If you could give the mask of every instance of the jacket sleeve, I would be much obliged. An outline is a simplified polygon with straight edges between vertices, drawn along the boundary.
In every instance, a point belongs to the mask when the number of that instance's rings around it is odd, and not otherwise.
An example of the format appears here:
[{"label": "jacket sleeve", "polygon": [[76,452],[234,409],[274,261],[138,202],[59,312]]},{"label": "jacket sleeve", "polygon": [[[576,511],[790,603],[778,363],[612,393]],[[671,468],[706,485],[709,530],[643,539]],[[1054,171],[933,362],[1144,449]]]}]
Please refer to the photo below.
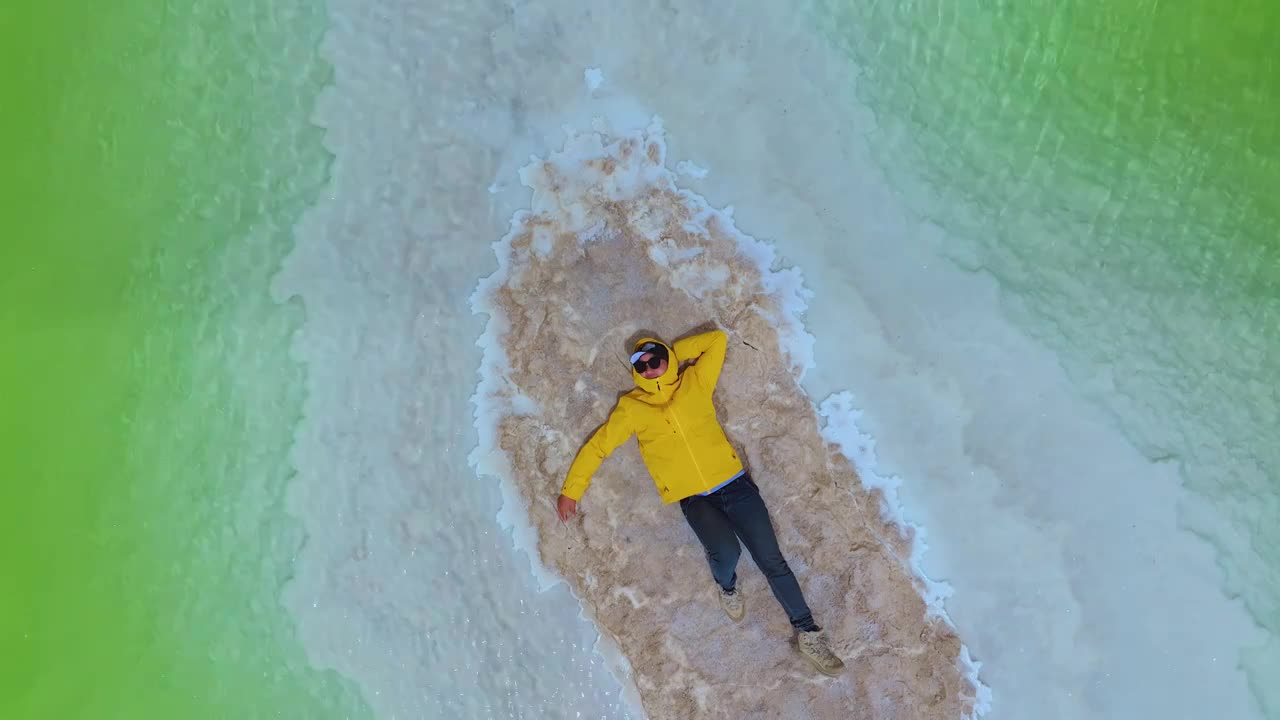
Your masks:
[{"label": "jacket sleeve", "polygon": [[727,335],[724,331],[717,329],[686,338],[675,343],[673,349],[680,361],[693,360],[697,361],[690,369],[700,380],[712,389],[716,386],[725,359],[727,347]]},{"label": "jacket sleeve", "polygon": [[596,430],[588,441],[579,451],[571,465],[561,489],[562,494],[576,501],[580,500],[590,483],[593,475],[605,459],[633,434],[633,429],[623,405],[619,403],[611,412],[609,418]]}]

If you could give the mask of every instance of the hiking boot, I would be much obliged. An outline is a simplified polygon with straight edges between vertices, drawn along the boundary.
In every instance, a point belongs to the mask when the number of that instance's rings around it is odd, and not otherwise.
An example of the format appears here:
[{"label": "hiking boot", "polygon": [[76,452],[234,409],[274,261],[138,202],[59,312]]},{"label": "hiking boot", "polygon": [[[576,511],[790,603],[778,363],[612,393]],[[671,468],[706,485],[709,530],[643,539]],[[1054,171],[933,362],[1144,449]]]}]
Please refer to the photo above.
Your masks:
[{"label": "hiking boot", "polygon": [[836,676],[844,667],[842,660],[831,650],[827,640],[822,631],[800,631],[798,635],[798,644],[800,653],[804,656],[821,672],[830,676]]},{"label": "hiking boot", "polygon": [[745,615],[745,602],[741,593],[735,589],[726,591],[721,588],[718,588],[720,603],[722,607],[731,620],[738,623]]}]

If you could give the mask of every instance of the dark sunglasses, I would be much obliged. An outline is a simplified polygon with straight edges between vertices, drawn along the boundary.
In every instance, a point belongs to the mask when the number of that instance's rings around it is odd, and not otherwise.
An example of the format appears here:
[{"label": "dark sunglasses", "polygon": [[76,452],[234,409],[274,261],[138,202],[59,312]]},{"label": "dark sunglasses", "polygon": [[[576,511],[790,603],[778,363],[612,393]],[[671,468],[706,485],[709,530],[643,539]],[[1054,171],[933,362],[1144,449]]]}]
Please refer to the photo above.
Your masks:
[{"label": "dark sunglasses", "polygon": [[638,373],[643,373],[648,369],[658,369],[665,358],[655,355],[653,355],[646,361],[642,359],[635,362],[633,366]]}]

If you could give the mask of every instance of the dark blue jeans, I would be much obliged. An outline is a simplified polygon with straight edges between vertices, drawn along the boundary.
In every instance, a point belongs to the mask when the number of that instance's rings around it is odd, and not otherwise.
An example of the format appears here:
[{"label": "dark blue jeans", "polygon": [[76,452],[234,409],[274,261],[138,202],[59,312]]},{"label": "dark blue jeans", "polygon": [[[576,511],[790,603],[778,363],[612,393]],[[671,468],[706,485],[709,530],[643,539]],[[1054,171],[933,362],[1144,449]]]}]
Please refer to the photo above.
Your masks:
[{"label": "dark blue jeans", "polygon": [[688,523],[704,547],[713,578],[723,589],[730,590],[736,587],[736,568],[742,545],[746,546],[757,566],[765,576],[776,598],[797,630],[807,631],[819,629],[804,598],[798,582],[781,552],[767,508],[748,472],[708,496],[696,495],[680,500],[680,506]]}]

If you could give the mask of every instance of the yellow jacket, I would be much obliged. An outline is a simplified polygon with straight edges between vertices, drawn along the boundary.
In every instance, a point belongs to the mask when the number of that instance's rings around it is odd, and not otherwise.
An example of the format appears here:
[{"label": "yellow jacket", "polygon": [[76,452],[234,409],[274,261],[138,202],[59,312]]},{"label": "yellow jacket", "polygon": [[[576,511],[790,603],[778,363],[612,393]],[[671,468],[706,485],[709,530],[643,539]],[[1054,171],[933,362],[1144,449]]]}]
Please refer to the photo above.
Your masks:
[{"label": "yellow jacket", "polygon": [[[723,331],[714,330],[677,341],[673,347],[652,338],[643,338],[634,345],[637,349],[646,342],[656,342],[668,348],[668,368],[662,376],[654,380],[646,379],[632,368],[632,375],[637,387],[620,398],[604,424],[598,428],[573,461],[561,490],[562,494],[576,501],[585,493],[593,475],[605,458],[635,433],[642,457],[664,502],[673,503],[689,496],[711,490],[741,472],[743,466],[719,424],[712,397],[726,354],[727,336]],[[682,372],[679,367],[681,360],[697,360]]]}]

